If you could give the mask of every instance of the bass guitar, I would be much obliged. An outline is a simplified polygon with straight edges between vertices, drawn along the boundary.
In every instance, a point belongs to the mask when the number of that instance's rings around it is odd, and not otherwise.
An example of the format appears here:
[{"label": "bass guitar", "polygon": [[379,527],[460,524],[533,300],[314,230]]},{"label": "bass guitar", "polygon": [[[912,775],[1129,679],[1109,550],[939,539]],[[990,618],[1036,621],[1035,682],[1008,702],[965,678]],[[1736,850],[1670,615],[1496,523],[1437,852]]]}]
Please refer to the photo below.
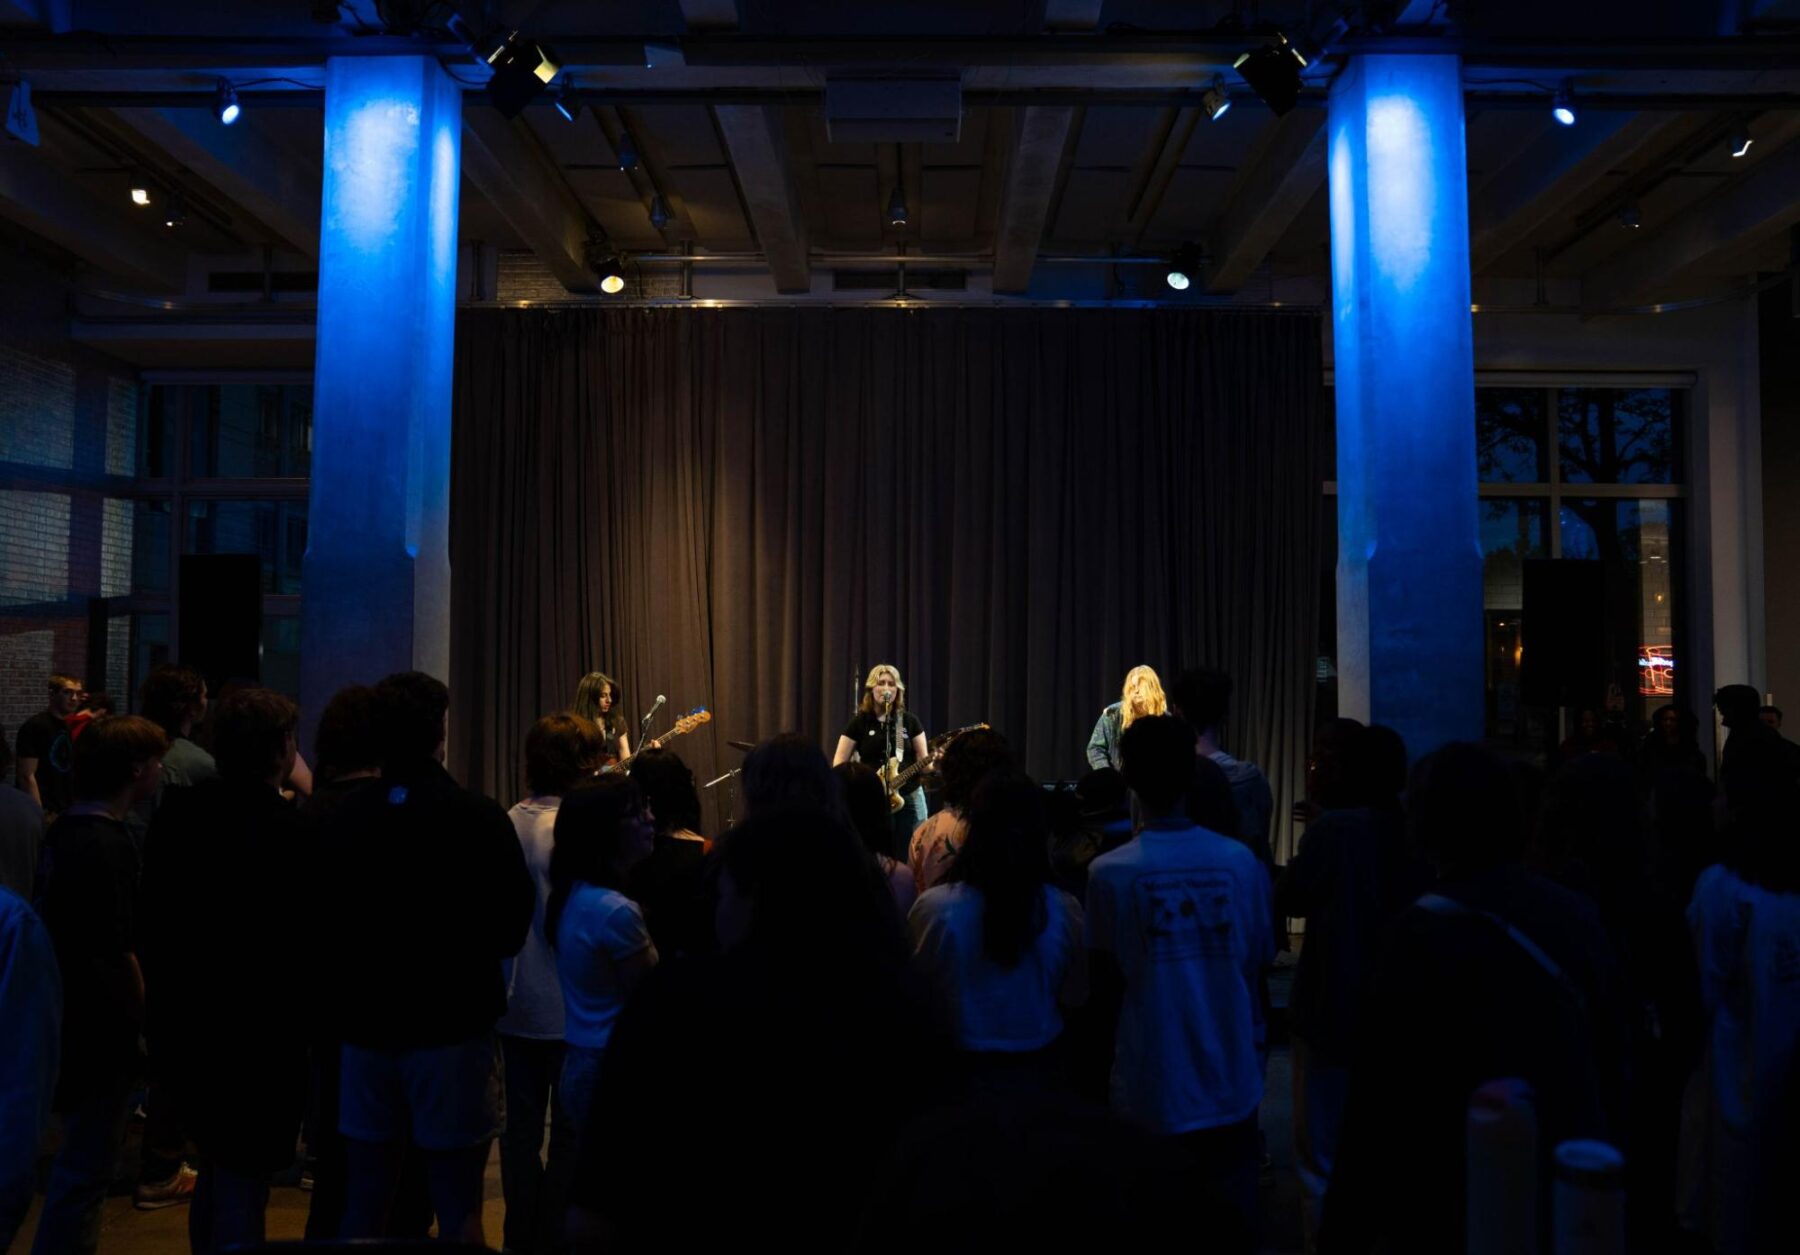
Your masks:
[{"label": "bass guitar", "polygon": [[661,748],[667,742],[694,730],[712,719],[710,711],[704,707],[698,707],[676,720],[672,728],[660,736],[652,739],[643,746],[622,758],[616,758],[602,765],[595,774],[600,775],[621,771],[628,771],[632,762],[643,753],[651,749]]},{"label": "bass guitar", "polygon": [[934,769],[937,762],[951,742],[970,731],[988,729],[987,723],[977,723],[942,733],[931,741],[927,757],[902,768],[898,758],[889,758],[880,773],[888,791],[888,800],[891,812],[899,812],[906,803],[900,792],[916,778]]}]

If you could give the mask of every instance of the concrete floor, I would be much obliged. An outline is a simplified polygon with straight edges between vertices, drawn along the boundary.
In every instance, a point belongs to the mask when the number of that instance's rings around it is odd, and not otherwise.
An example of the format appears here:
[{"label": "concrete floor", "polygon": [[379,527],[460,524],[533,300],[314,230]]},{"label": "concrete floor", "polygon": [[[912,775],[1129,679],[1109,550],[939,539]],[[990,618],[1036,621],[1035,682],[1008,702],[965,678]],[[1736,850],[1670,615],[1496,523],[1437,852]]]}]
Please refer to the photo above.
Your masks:
[{"label": "concrete floor", "polygon": [[[1301,1255],[1302,1242],[1291,1133],[1291,1066],[1284,1028],[1287,993],[1292,981],[1292,954],[1283,954],[1271,979],[1271,994],[1276,1011],[1262,1122],[1272,1166],[1263,1173],[1264,1255]],[[128,1185],[136,1165],[141,1126],[133,1124],[122,1152],[119,1190],[104,1204],[101,1255],[187,1255],[187,1208],[183,1205],[147,1213],[134,1209]],[[311,1195],[289,1183],[273,1188],[266,1221],[269,1240],[299,1240],[303,1235]],[[499,1247],[503,1213],[497,1150],[490,1158],[485,1181],[484,1226],[489,1245]],[[29,1250],[41,1197],[10,1250],[22,1255]]]}]

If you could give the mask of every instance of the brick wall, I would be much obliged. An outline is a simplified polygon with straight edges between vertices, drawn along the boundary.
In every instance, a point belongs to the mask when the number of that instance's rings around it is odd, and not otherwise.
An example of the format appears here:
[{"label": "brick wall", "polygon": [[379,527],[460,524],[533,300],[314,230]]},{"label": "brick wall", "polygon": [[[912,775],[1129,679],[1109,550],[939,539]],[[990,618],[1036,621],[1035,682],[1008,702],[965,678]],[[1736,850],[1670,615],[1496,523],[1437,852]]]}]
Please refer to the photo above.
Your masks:
[{"label": "brick wall", "polygon": [[[108,493],[108,476],[130,476],[135,468],[139,385],[133,368],[70,341],[68,280],[49,264],[8,241],[0,244],[0,722],[10,740],[22,721],[45,706],[45,679],[52,669],[82,676],[88,664],[88,599],[130,593],[133,519],[131,501]],[[105,675],[86,677],[90,688],[107,688],[127,707],[128,641],[122,616],[108,633]]]}]

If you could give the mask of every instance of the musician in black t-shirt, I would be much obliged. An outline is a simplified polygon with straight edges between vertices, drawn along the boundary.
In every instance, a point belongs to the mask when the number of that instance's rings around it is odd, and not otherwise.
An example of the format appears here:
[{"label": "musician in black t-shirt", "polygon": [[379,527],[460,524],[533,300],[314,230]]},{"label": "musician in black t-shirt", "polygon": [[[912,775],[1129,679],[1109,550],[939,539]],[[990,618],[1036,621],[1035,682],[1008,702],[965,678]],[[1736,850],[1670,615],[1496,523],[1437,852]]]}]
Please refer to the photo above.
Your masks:
[{"label": "musician in black t-shirt", "polygon": [[[881,663],[868,672],[857,714],[841,732],[833,758],[833,766],[855,759],[880,770],[896,759],[900,771],[927,756],[929,749],[921,721],[906,709],[905,686],[897,667]],[[926,817],[926,800],[916,777],[900,790],[904,805],[894,814],[894,845],[889,854],[904,861],[913,828]]]}]

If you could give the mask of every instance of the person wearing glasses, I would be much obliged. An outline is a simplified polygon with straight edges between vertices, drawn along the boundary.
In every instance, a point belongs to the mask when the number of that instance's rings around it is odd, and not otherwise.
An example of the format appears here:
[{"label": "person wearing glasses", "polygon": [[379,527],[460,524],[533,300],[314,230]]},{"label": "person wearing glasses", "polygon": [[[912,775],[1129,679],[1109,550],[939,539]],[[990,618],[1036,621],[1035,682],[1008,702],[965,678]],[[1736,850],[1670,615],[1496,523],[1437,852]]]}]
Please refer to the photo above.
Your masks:
[{"label": "person wearing glasses", "polygon": [[35,800],[45,813],[47,822],[53,820],[70,806],[72,800],[71,737],[66,720],[80,708],[86,696],[85,686],[80,679],[59,673],[48,678],[48,708],[24,722],[19,731],[15,748],[17,786]]}]

